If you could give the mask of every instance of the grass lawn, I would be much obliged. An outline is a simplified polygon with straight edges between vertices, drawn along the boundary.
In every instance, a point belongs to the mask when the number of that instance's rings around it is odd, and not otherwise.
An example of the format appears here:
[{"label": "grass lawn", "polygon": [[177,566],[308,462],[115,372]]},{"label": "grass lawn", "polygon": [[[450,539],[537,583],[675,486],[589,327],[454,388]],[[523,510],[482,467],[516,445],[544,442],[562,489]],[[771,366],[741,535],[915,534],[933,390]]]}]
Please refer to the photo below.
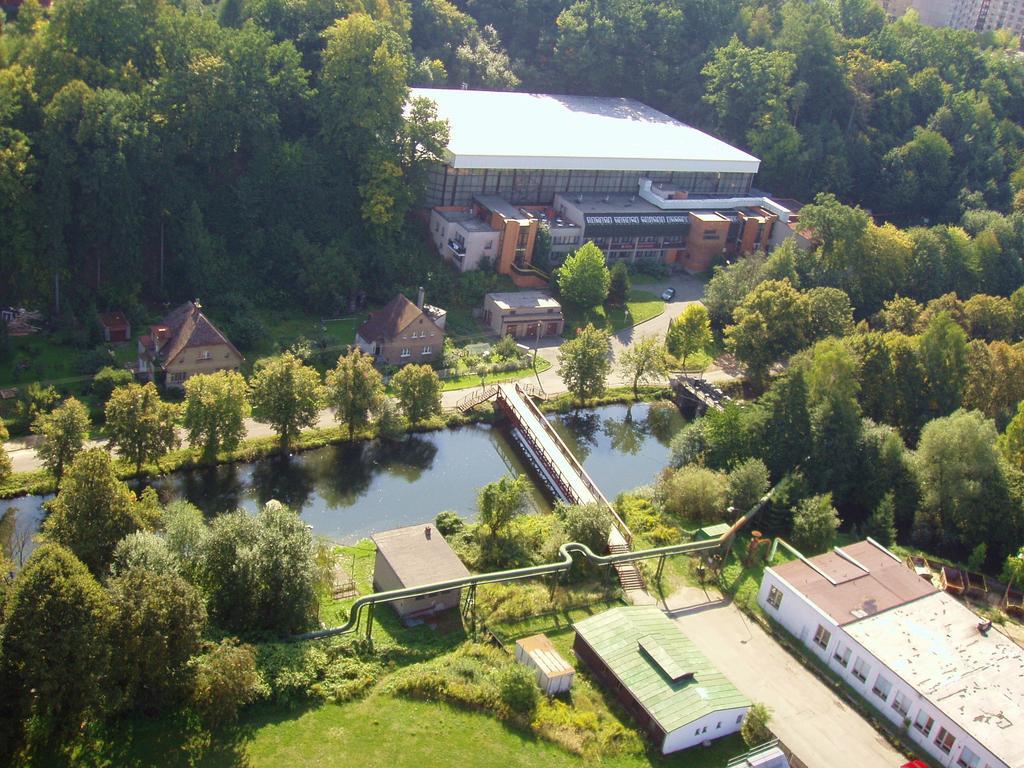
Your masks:
[{"label": "grass lawn", "polygon": [[[12,352],[8,359],[0,364],[0,387],[18,386],[37,381],[49,383],[78,378],[80,375],[75,366],[77,352],[67,347],[53,343],[43,333],[26,336],[10,337]],[[20,367],[24,362],[25,368]]]},{"label": "grass lawn", "polygon": [[[532,365],[512,371],[488,374],[484,378],[485,385],[511,381],[534,375]],[[481,382],[480,377],[474,373],[463,376],[443,380],[443,391],[466,389],[480,386]],[[551,362],[538,356],[537,363],[537,372],[542,373],[551,367]]]},{"label": "grass lawn", "polygon": [[577,329],[591,323],[612,333],[648,320],[663,313],[666,305],[656,294],[641,290],[633,289],[625,307],[616,307],[600,306],[581,311],[568,305],[564,305],[565,325],[564,337],[570,338]]},{"label": "grass lawn", "polygon": [[[287,766],[327,766],[341,763],[394,768],[421,768],[458,765],[467,768],[574,768],[594,764],[529,734],[509,728],[492,717],[439,704],[408,701],[376,694],[361,702],[338,705],[328,704],[303,710],[257,707],[248,711],[234,728],[215,734],[209,746],[160,720],[133,720],[117,730],[117,741],[102,746],[82,764],[136,768],[143,766],[231,768],[255,768]],[[645,755],[622,755],[602,758],[601,765],[611,768],[640,768],[644,766],[676,766],[690,768],[721,768],[729,758],[746,750],[738,735],[718,740],[709,749],[695,748],[666,758],[652,751]]]}]

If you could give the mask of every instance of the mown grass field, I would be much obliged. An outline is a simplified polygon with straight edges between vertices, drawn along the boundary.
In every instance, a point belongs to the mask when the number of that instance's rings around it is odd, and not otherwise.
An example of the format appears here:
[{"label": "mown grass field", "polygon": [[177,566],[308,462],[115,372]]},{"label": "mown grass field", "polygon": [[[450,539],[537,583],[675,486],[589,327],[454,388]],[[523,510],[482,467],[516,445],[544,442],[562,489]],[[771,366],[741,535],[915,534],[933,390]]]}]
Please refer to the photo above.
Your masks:
[{"label": "mown grass field", "polygon": [[571,338],[579,328],[591,323],[609,333],[614,333],[660,315],[665,309],[665,304],[658,295],[647,291],[633,289],[626,305],[621,307],[607,306],[600,306],[581,311],[566,304],[563,308],[565,319],[565,329],[563,334],[565,338]]}]

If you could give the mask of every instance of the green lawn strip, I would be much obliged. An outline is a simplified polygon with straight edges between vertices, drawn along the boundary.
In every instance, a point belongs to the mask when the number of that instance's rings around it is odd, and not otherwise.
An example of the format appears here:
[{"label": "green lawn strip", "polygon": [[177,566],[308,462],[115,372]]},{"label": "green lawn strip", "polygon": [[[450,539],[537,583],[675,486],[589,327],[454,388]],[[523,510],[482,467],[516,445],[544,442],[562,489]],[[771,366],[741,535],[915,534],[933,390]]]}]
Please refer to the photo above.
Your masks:
[{"label": "green lawn strip", "polygon": [[564,337],[571,338],[578,329],[592,322],[596,327],[605,329],[609,333],[614,333],[645,321],[662,314],[665,309],[665,304],[656,294],[641,290],[632,290],[625,306],[599,306],[581,310],[570,305],[564,305],[565,324]]},{"label": "green lawn strip", "polygon": [[[484,379],[485,385],[517,380],[534,374],[534,370],[532,365],[511,371],[487,374]],[[478,387],[482,384],[480,377],[474,373],[443,380],[443,391],[449,391]],[[536,373],[544,372],[551,367],[551,363],[547,360],[538,356]]]}]

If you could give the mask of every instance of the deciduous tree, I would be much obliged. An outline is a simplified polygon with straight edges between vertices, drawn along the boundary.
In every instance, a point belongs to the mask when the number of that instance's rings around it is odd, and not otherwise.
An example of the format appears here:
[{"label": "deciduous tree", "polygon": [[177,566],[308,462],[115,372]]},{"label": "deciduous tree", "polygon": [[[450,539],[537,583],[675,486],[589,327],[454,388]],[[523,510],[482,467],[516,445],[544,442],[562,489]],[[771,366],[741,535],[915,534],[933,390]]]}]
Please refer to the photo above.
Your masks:
[{"label": "deciduous tree", "polygon": [[576,251],[568,256],[556,276],[561,295],[568,302],[581,308],[588,308],[602,304],[608,296],[611,279],[604,255],[598,247],[591,242],[587,242]]},{"label": "deciduous tree", "polygon": [[757,384],[763,384],[771,364],[800,349],[806,337],[807,313],[806,299],[786,280],[765,280],[746,296],[734,312],[734,324],[725,329],[727,343],[738,359],[746,365],[748,376]]},{"label": "deciduous tree", "polygon": [[678,317],[672,320],[666,335],[666,346],[668,353],[680,359],[681,365],[685,370],[687,358],[695,353],[704,351],[712,342],[712,335],[709,315],[706,307],[701,302],[695,302],[688,305]]},{"label": "deciduous tree", "polygon": [[610,355],[611,345],[606,333],[589,324],[577,331],[575,338],[563,343],[560,348],[558,356],[559,365],[558,372],[569,391],[578,400],[585,400],[600,395],[604,390],[606,379],[611,367]]},{"label": "deciduous tree", "polygon": [[728,472],[728,496],[730,504],[742,514],[752,508],[768,492],[770,485],[769,472],[764,462],[757,458],[750,458],[738,464]]},{"label": "deciduous tree", "polygon": [[141,527],[134,493],[118,479],[109,453],[100,447],[80,452],[66,471],[58,495],[49,503],[49,512],[42,529],[49,539],[68,548],[96,575],[105,574],[117,543],[128,534]]},{"label": "deciduous tree", "polygon": [[32,432],[42,438],[37,448],[37,453],[59,482],[66,467],[82,449],[88,436],[89,429],[91,424],[88,411],[80,401],[72,397],[49,413],[38,416],[32,426]]},{"label": "deciduous tree", "polygon": [[619,363],[620,370],[623,376],[631,380],[634,398],[638,397],[638,388],[640,383],[656,382],[665,378],[667,371],[667,367],[664,348],[659,339],[653,336],[648,336],[639,339],[625,349],[620,356]]},{"label": "deciduous tree", "polygon": [[832,504],[832,493],[826,493],[806,499],[798,504],[794,512],[792,538],[795,546],[807,555],[822,553],[831,545],[841,521],[837,512]]},{"label": "deciduous tree", "polygon": [[53,543],[45,543],[34,552],[14,582],[8,599],[3,632],[0,636],[0,674],[5,700],[22,724],[32,720],[31,730],[26,735],[35,746],[51,746],[62,739],[76,734],[86,720],[102,715],[108,700],[110,653],[109,637],[112,615],[108,597],[84,564],[68,549]]},{"label": "deciduous tree", "polygon": [[266,362],[256,371],[251,381],[253,415],[256,419],[270,424],[278,435],[283,448],[287,450],[303,428],[315,425],[323,400],[323,390],[319,373],[315,369],[308,367],[291,352],[287,352]]},{"label": "deciduous tree", "polygon": [[442,385],[435,371],[429,365],[406,365],[391,380],[397,394],[399,402],[409,422],[417,423],[441,412],[441,397]]},{"label": "deciduous tree", "polygon": [[213,460],[220,451],[230,452],[237,448],[245,434],[244,420],[251,415],[248,387],[243,376],[236,371],[221,371],[210,374],[192,376],[186,380],[183,425],[187,432],[190,445],[200,448],[204,459]]},{"label": "deciduous tree", "polygon": [[13,463],[5,448],[5,443],[9,436],[6,426],[0,421],[0,484],[4,483],[11,475],[13,470]]},{"label": "deciduous tree", "polygon": [[143,463],[150,461],[159,462],[160,458],[179,444],[175,426],[180,410],[176,405],[162,401],[154,384],[150,382],[143,385],[133,384],[115,389],[107,403],[105,411],[109,443],[124,458],[135,465],[135,471],[140,472]]},{"label": "deciduous tree", "polygon": [[481,522],[487,525],[495,536],[500,537],[505,534],[513,519],[525,511],[527,502],[527,479],[523,474],[513,478],[506,476],[481,488],[478,494],[477,506]]},{"label": "deciduous tree", "polygon": [[630,297],[631,285],[629,270],[625,262],[620,260],[615,263],[610,271],[610,282],[607,300],[609,304],[620,306],[624,306]]},{"label": "deciduous tree", "polygon": [[347,425],[350,441],[354,438],[355,430],[364,426],[369,422],[370,414],[379,409],[384,397],[384,388],[381,376],[374,366],[372,357],[364,354],[358,348],[354,348],[347,354],[339,357],[336,367],[327,373],[326,385],[327,395],[327,403],[335,409],[335,417],[341,423]]},{"label": "deciduous tree", "polygon": [[201,638],[206,624],[206,611],[201,597],[195,588],[176,573],[161,573],[135,567],[111,579],[107,587],[113,614],[111,641],[113,650],[112,679],[122,696],[122,707],[152,714],[162,711],[180,700],[191,685],[191,670],[187,665],[188,660],[199,651]]}]

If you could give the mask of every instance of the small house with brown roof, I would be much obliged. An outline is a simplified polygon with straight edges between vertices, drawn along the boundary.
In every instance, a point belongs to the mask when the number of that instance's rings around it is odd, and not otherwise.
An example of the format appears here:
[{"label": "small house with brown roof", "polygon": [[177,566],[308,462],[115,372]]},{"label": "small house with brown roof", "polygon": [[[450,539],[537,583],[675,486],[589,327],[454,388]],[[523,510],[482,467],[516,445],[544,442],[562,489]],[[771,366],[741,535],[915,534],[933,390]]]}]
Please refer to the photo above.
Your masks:
[{"label": "small house with brown roof", "polygon": [[224,335],[201,311],[201,306],[198,301],[187,301],[167,315],[160,323],[150,326],[149,332],[138,339],[138,373],[140,377],[151,380],[158,371],[166,373],[166,386],[173,388],[182,388],[186,379],[195,374],[208,373],[224,370],[237,370],[245,358]]},{"label": "small house with brown roof", "polygon": [[117,343],[126,342],[131,339],[131,326],[127,318],[122,311],[114,311],[99,314],[99,321],[105,341],[109,343]]},{"label": "small house with brown roof", "polygon": [[370,318],[359,327],[356,334],[356,345],[361,351],[374,357],[375,361],[387,365],[396,365],[433,363],[442,357],[445,331],[446,312],[439,308],[424,304],[424,293],[421,287],[416,305],[400,293],[381,309],[371,314]]},{"label": "small house with brown roof", "polygon": [[[403,527],[375,534],[372,539],[377,548],[373,580],[374,591],[388,591],[426,585],[460,578],[470,575],[468,570],[440,533],[430,524]],[[403,621],[412,622],[459,606],[461,589],[456,588],[436,593],[394,601],[389,603]]]}]

